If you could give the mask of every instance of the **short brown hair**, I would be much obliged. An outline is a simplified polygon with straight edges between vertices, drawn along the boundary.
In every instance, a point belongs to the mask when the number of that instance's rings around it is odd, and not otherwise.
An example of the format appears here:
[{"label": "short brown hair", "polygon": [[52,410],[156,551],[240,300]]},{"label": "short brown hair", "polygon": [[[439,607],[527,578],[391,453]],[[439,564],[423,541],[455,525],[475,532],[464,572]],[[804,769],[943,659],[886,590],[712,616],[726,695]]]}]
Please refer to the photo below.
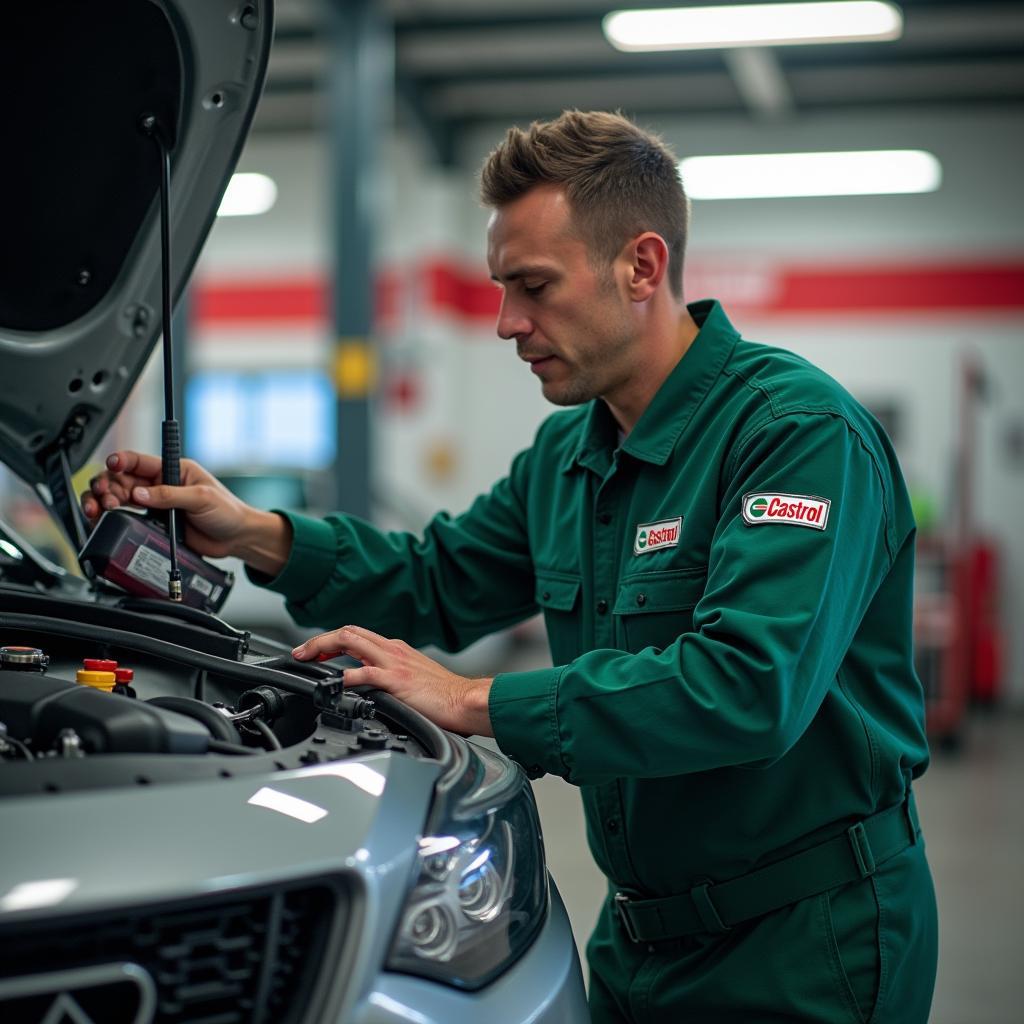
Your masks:
[{"label": "short brown hair", "polygon": [[662,236],[669,250],[669,279],[673,295],[682,298],[682,276],[689,211],[675,156],[659,137],[644,131],[619,113],[570,111],[549,122],[534,121],[526,131],[514,126],[486,159],[481,172],[481,198],[485,205],[498,208],[514,200],[542,182],[564,186],[576,226],[594,255],[612,262],[627,240],[644,231],[653,231]]}]

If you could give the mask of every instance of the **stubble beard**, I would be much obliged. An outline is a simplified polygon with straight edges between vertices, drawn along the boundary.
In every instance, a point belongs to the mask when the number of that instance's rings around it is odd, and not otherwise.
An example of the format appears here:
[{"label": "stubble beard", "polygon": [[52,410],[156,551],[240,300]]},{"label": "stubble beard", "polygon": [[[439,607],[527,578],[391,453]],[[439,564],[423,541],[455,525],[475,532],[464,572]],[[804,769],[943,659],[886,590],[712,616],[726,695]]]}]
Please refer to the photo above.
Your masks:
[{"label": "stubble beard", "polygon": [[583,328],[588,340],[577,347],[577,355],[572,364],[566,363],[571,373],[563,382],[542,382],[542,392],[545,398],[553,404],[564,407],[583,404],[610,393],[624,376],[623,367],[627,364],[626,355],[633,346],[633,324],[620,307],[616,306],[615,314],[594,323],[600,323],[600,330]]},{"label": "stubble beard", "polygon": [[594,374],[584,369],[577,368],[569,379],[558,383],[552,382],[542,384],[542,392],[545,398],[554,405],[565,407],[583,404],[595,398],[599,393],[599,387],[594,378]]}]

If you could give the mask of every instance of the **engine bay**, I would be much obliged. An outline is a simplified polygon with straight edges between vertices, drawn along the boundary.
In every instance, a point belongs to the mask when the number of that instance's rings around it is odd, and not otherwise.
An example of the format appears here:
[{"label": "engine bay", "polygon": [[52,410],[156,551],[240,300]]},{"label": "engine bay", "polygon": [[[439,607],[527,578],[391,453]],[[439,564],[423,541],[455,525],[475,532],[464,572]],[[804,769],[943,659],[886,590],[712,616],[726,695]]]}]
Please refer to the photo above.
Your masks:
[{"label": "engine bay", "polygon": [[0,587],[0,796],[58,793],[74,790],[154,785],[297,768],[383,750],[443,760],[445,746],[438,730],[408,708],[380,691],[345,690],[342,665],[298,663],[281,644],[236,629],[214,615],[167,602],[107,595],[78,600],[21,587]]}]

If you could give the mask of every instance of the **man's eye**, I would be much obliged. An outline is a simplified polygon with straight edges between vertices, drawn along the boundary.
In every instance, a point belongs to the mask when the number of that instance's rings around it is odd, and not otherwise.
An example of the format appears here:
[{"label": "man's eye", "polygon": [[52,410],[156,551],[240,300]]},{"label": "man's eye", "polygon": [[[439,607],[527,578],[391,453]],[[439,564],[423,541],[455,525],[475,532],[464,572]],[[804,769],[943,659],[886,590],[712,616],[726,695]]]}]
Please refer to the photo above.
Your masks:
[{"label": "man's eye", "polygon": [[547,282],[543,282],[534,286],[524,285],[524,292],[528,295],[533,296],[537,296],[543,291],[547,284]]}]

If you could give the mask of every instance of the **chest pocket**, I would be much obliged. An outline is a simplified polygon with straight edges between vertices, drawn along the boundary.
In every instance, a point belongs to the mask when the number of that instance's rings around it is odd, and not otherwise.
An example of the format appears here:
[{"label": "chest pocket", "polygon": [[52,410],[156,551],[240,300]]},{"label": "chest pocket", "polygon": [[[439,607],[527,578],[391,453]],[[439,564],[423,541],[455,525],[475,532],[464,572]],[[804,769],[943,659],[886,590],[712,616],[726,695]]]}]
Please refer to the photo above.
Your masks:
[{"label": "chest pocket", "polygon": [[543,613],[554,665],[563,664],[576,658],[581,652],[580,590],[582,581],[579,575],[539,571],[536,574],[535,600]]},{"label": "chest pocket", "polygon": [[632,574],[621,581],[613,610],[624,647],[629,652],[636,653],[647,647],[663,648],[670,645],[681,634],[692,630],[693,610],[703,593],[706,583],[705,571],[700,568],[656,571]]}]

